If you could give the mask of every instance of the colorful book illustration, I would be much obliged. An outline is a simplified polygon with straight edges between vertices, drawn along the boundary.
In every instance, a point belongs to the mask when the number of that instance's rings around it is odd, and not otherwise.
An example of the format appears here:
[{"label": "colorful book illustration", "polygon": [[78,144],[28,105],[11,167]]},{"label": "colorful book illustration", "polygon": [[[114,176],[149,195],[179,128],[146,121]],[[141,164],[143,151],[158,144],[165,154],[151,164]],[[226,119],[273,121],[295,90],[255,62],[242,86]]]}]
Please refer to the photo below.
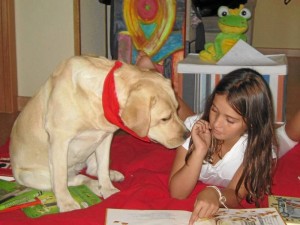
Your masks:
[{"label": "colorful book illustration", "polygon": [[[106,225],[143,225],[150,224],[177,225],[188,224],[192,212],[181,210],[141,210],[119,209],[107,209],[106,221]],[[247,224],[256,225],[285,225],[284,221],[278,212],[275,208],[256,208],[252,209],[221,209],[211,218],[204,219],[200,219],[193,224],[196,225],[203,225],[226,224],[243,225]]]},{"label": "colorful book illustration", "polygon": [[[43,203],[38,205],[28,207],[22,209],[28,217],[35,218],[45,215],[49,214],[58,213],[59,209],[56,203],[56,199],[54,193],[52,192],[43,192],[43,194],[37,198]],[[86,186],[85,185],[81,185],[79,186],[75,186],[69,187],[69,190],[73,198],[80,204],[81,208],[86,208],[92,205],[94,205],[101,202],[101,199],[95,194]]]},{"label": "colorful book illustration", "polygon": [[275,195],[269,195],[268,198],[269,206],[272,207],[276,208],[282,216],[285,221],[287,225],[300,224],[300,198],[294,197],[283,196]]}]

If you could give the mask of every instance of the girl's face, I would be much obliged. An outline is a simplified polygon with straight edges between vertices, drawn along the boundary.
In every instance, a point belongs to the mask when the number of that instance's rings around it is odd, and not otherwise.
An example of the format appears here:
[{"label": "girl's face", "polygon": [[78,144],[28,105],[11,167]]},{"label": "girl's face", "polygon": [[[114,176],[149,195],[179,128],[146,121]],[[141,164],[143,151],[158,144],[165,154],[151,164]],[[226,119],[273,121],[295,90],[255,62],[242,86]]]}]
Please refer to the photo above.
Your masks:
[{"label": "girl's face", "polygon": [[247,129],[247,127],[241,115],[240,115],[227,103],[226,95],[222,95],[216,94],[214,98],[212,106],[210,110],[209,116],[210,124],[212,130],[212,134],[216,139],[233,144],[238,141],[240,137],[244,134]]}]

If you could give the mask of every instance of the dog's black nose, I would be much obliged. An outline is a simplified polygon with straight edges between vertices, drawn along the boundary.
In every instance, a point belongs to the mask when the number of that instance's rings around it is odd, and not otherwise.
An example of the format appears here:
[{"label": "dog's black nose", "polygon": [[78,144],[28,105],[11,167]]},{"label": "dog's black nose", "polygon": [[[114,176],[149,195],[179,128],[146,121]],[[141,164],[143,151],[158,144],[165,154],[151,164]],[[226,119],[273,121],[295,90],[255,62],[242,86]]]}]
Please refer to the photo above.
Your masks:
[{"label": "dog's black nose", "polygon": [[191,135],[190,131],[186,130],[188,131],[184,132],[183,138],[186,140],[189,136],[190,138],[190,133]]}]

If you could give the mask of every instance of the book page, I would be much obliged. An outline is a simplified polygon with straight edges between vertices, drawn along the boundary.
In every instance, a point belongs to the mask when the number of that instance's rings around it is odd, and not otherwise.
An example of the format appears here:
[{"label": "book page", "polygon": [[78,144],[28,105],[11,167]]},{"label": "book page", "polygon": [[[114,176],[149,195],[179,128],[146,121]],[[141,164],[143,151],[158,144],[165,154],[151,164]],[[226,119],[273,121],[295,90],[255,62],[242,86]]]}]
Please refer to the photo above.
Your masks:
[{"label": "book page", "polygon": [[[108,209],[106,219],[106,225],[187,225],[191,216],[191,212],[187,211],[179,210],[147,210],[113,209]],[[285,224],[278,212],[275,208],[260,208],[258,209],[220,209],[218,213],[212,218],[208,219],[200,219],[193,224],[196,225],[226,225],[224,224],[243,225],[247,224],[256,225],[285,225]]]},{"label": "book page", "polygon": [[230,224],[235,225],[243,225],[247,224],[256,225],[283,225],[285,224],[283,220],[276,209],[274,208],[255,208],[253,209],[220,209],[219,211],[214,217],[214,218],[210,220],[215,222],[213,223],[202,223],[201,218],[197,223],[196,221],[195,225],[209,225],[207,224],[216,225]]},{"label": "book page", "polygon": [[107,209],[106,225],[163,225],[186,225],[188,224],[191,213],[187,211],[173,210],[133,210],[127,209],[129,210],[123,209]]}]

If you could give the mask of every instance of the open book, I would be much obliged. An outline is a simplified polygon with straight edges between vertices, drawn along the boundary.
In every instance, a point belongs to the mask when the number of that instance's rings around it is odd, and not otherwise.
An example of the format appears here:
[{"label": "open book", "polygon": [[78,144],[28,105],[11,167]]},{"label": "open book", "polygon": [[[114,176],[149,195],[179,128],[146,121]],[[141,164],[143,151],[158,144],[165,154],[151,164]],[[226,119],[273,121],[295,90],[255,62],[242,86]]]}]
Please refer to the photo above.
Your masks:
[{"label": "open book", "polygon": [[[106,225],[188,225],[191,213],[192,212],[180,210],[142,210],[120,209],[107,209],[106,221]],[[200,219],[193,224],[196,225],[221,225],[226,224],[243,225],[247,224],[256,225],[286,225],[282,218],[278,212],[275,208],[256,208],[254,209],[220,209],[218,213],[212,218],[208,219]]]},{"label": "open book", "polygon": [[300,198],[294,197],[283,196],[275,195],[271,195],[268,197],[269,207],[273,207],[277,209],[283,218],[287,225],[300,224]]}]

